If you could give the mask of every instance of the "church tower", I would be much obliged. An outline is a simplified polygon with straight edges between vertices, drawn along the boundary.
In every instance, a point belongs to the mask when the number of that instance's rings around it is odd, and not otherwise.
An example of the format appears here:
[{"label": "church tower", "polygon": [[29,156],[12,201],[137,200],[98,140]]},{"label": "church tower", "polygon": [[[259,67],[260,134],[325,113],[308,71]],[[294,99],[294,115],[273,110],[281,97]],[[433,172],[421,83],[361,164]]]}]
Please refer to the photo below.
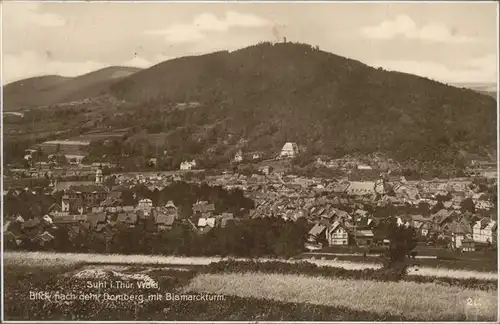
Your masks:
[{"label": "church tower", "polygon": [[100,168],[96,170],[96,174],[95,181],[96,184],[102,184],[103,182],[103,174],[101,169]]}]

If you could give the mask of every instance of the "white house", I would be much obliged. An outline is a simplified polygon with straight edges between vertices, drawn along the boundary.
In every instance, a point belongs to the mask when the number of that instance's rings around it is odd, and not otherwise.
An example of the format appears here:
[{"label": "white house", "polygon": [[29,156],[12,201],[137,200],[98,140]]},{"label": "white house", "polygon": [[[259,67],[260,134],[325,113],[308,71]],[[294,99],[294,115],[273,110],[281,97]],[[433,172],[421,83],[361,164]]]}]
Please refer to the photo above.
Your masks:
[{"label": "white house", "polygon": [[371,181],[351,181],[348,186],[346,190],[346,193],[350,195],[361,196],[373,194],[375,194],[375,182]]},{"label": "white house", "polygon": [[198,228],[203,228],[207,226],[214,228],[216,223],[216,219],[212,217],[204,218],[203,217],[198,219]]},{"label": "white house", "polygon": [[186,161],[182,162],[180,166],[180,170],[192,170],[192,168],[196,167],[196,161],[194,160],[190,161]]},{"label": "white house", "polygon": [[233,162],[238,163],[243,161],[243,155],[241,150],[239,150],[235,155],[233,159]]},{"label": "white house", "polygon": [[297,144],[293,142],[287,142],[283,147],[280,153],[280,157],[287,157],[292,158],[298,155],[299,153],[299,149]]},{"label": "white house", "polygon": [[497,222],[486,218],[476,222],[472,228],[473,240],[474,242],[489,243],[493,243],[493,239],[497,234]]},{"label": "white house", "polygon": [[153,207],[153,203],[152,203],[151,199],[145,198],[146,199],[141,199],[138,203],[137,208],[138,210],[142,210],[145,214],[149,215],[150,212]]},{"label": "white house", "polygon": [[64,195],[62,198],[61,208],[61,212],[64,212],[69,213],[70,206],[70,202],[69,197],[68,195]]},{"label": "white house", "polygon": [[95,179],[95,183],[98,184],[102,184],[103,182],[103,173],[101,169],[97,169],[96,172]]},{"label": "white house", "polygon": [[348,233],[346,229],[340,222],[336,221],[329,228],[326,232],[327,240],[330,246],[335,245],[348,245]]}]

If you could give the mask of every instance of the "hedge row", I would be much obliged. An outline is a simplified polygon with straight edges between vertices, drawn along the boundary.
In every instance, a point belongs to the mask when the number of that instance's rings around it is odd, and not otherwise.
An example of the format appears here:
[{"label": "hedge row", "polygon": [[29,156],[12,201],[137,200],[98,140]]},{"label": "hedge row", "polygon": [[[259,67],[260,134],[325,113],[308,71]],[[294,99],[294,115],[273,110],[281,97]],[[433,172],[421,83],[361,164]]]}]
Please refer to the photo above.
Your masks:
[{"label": "hedge row", "polygon": [[407,281],[423,283],[433,283],[456,286],[465,288],[481,290],[497,290],[497,281],[491,280],[483,280],[474,278],[462,279],[443,277],[420,276],[414,275],[405,275],[401,276],[401,269],[397,267],[393,268],[370,269],[358,270],[348,270],[343,268],[326,266],[319,266],[309,262],[303,261],[292,263],[277,261],[268,261],[264,262],[254,261],[243,261],[230,260],[211,263],[200,271],[208,273],[247,272],[277,273],[284,274],[304,274],[312,276],[333,277],[347,279],[373,280],[386,282],[403,280]]}]

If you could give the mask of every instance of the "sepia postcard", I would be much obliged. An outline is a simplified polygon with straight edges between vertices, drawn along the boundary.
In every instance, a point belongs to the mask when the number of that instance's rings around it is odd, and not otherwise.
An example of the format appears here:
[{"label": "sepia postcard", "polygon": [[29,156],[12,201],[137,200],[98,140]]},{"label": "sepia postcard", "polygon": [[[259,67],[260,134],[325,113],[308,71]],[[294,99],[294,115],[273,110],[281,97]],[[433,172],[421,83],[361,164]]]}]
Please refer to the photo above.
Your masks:
[{"label": "sepia postcard", "polygon": [[2,322],[135,322],[451,322],[498,322],[498,2],[443,2],[238,2],[1,1],[2,260]]}]

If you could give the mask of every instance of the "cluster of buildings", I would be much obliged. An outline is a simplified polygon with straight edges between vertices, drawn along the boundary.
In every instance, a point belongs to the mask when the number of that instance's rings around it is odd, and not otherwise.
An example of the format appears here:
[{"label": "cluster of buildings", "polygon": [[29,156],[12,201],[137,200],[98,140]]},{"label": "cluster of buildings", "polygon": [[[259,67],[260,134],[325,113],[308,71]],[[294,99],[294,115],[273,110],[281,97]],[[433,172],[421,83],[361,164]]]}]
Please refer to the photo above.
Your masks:
[{"label": "cluster of buildings", "polygon": [[[384,242],[384,234],[377,233],[377,226],[385,216],[395,217],[400,226],[414,227],[421,240],[431,242],[438,240],[445,241],[451,250],[472,251],[483,245],[496,244],[497,222],[497,212],[490,196],[474,184],[471,178],[466,178],[408,181],[403,177],[395,177],[383,171],[398,168],[397,164],[389,159],[374,157],[372,163],[366,163],[358,158],[347,156],[341,159],[330,159],[318,158],[316,164],[345,171],[346,177],[336,180],[287,175],[282,172],[272,172],[271,166],[263,167],[262,174],[249,176],[226,171],[219,175],[205,176],[203,181],[209,185],[241,190],[256,203],[248,216],[252,218],[269,217],[295,221],[303,218],[312,226],[306,244],[311,249],[327,246],[371,245]],[[63,192],[61,200],[50,207],[48,216],[56,226],[64,224],[78,232],[83,226],[97,232],[110,231],[119,224],[129,227],[144,226],[155,231],[169,230],[177,220],[186,223],[195,231],[202,234],[236,221],[230,213],[216,214],[214,205],[203,201],[197,202],[193,207],[193,218],[181,220],[176,206],[171,201],[163,206],[153,206],[150,199],[142,199],[134,206],[124,205],[123,192],[110,190],[103,185],[104,177],[101,170],[102,164],[96,164],[84,169],[80,165],[78,174],[93,175],[95,180],[67,185],[51,180],[48,186],[52,193]],[[162,190],[173,182],[183,180],[183,171],[195,170],[197,161],[183,161],[178,172],[119,174],[114,175],[116,184],[123,188],[131,188],[139,184],[151,191]],[[300,152],[298,145],[292,142],[286,142],[276,160],[296,157]],[[248,158],[254,160],[261,159],[261,155],[257,153],[247,157],[239,150],[232,161],[238,163]],[[484,175],[485,169],[491,171],[492,166],[477,161],[471,169]],[[41,226],[42,220],[27,220],[22,222],[27,230]],[[357,179],[350,174],[352,170],[370,175],[370,181]],[[52,147],[61,143],[47,143]],[[74,166],[64,168],[66,173]],[[384,207],[388,212],[379,213]],[[496,174],[490,174],[496,180]],[[58,171],[52,167],[51,172]]]}]

